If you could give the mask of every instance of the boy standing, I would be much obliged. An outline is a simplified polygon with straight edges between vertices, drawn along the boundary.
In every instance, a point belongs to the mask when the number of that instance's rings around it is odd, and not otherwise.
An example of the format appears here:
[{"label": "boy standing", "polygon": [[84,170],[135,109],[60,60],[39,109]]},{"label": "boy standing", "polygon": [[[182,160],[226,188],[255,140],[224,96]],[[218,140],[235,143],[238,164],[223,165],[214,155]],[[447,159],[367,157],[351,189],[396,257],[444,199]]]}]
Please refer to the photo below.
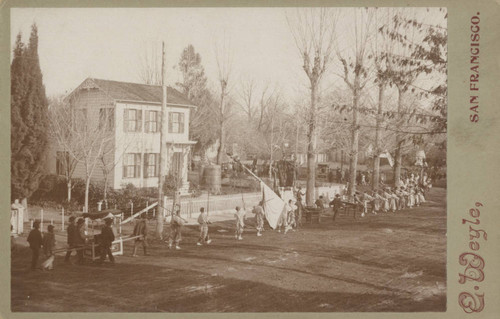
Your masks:
[{"label": "boy standing", "polygon": [[137,249],[141,244],[143,247],[144,255],[146,256],[148,255],[147,250],[147,245],[148,247],[147,241],[148,227],[147,225],[146,214],[143,214],[140,221],[135,225],[133,233],[133,236],[142,236],[135,239],[133,252],[132,257],[137,257]]},{"label": "boy standing", "polygon": [[200,214],[198,218],[198,222],[200,225],[200,236],[197,245],[200,246],[204,243],[209,244],[211,243],[211,240],[208,235],[208,225],[210,222],[208,219],[208,215],[205,211],[203,206],[200,209]]},{"label": "boy standing", "polygon": [[236,223],[235,238],[238,240],[243,240],[242,235],[244,227],[245,219],[245,213],[246,213],[244,208],[242,209],[241,210],[239,206],[236,206],[236,211],[234,215],[236,219]]},{"label": "boy standing", "polygon": [[262,206],[262,201],[260,201],[258,205],[253,208],[253,213],[255,214],[256,220],[257,236],[262,236],[262,232],[264,228],[264,212]]},{"label": "boy standing", "polygon": [[179,245],[180,242],[182,238],[181,237],[181,230],[182,226],[187,221],[180,217],[180,207],[177,203],[175,207],[175,211],[172,215],[171,222],[171,231],[169,241],[169,249],[173,248],[173,244],[175,244],[175,249],[180,250],[181,249]]},{"label": "boy standing", "polygon": [[113,264],[115,263],[114,256],[112,255],[111,248],[112,243],[115,239],[115,237],[113,231],[111,227],[112,219],[108,218],[106,219],[105,220],[105,224],[101,231],[101,252],[100,263],[104,262],[107,254],[109,257],[110,262]]}]

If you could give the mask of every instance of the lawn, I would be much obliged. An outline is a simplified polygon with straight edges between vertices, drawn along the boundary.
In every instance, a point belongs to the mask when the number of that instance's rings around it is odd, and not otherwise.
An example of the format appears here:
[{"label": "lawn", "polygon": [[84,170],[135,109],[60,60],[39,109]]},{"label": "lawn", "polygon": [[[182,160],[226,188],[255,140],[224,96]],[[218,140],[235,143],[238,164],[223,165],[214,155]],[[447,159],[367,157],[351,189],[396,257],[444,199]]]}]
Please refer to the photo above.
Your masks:
[{"label": "lawn", "polygon": [[330,212],[323,217],[320,224],[306,225],[300,230],[284,234],[267,229],[262,237],[255,236],[253,217],[249,219],[243,241],[236,241],[233,234],[233,221],[222,221],[211,224],[210,231],[213,243],[207,246],[196,246],[198,231],[196,226],[185,227],[183,234],[182,251],[169,250],[164,241],[151,240],[150,257],[130,258],[131,244],[126,245],[126,255],[117,257],[117,265],[72,265],[63,263],[63,256],[57,256],[54,270],[49,272],[28,272],[30,253],[25,249],[19,249],[12,255],[12,311],[65,312],[371,312],[379,311],[390,312],[446,311],[446,191],[442,188],[433,188],[428,194],[426,203],[420,207],[393,213],[373,215],[355,220],[350,216],[341,216],[333,223]]}]

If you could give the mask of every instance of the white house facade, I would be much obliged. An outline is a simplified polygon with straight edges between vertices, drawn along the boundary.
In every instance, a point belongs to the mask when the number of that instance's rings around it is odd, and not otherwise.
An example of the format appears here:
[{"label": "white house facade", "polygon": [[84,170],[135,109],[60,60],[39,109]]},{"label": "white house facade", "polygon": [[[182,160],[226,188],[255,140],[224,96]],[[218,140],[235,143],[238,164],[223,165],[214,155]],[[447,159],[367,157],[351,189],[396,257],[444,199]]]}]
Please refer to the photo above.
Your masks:
[{"label": "white house facade", "polygon": [[[109,133],[109,142],[106,143],[105,160],[98,163],[94,170],[92,180],[98,182],[107,179],[108,186],[117,190],[128,184],[132,184],[137,187],[157,187],[159,175],[160,134],[162,91],[161,86],[148,85],[88,78],[67,97],[72,109],[84,114],[84,121],[104,121]],[[167,120],[168,126],[166,140],[167,158],[165,172],[181,180],[181,193],[185,193],[189,190],[188,169],[191,147],[197,142],[189,140],[189,119],[191,109],[195,107],[189,100],[176,90],[169,87],[167,91]],[[72,178],[85,178],[85,167],[84,163],[78,163]],[[59,162],[54,154],[55,164],[51,166],[60,175]]]}]

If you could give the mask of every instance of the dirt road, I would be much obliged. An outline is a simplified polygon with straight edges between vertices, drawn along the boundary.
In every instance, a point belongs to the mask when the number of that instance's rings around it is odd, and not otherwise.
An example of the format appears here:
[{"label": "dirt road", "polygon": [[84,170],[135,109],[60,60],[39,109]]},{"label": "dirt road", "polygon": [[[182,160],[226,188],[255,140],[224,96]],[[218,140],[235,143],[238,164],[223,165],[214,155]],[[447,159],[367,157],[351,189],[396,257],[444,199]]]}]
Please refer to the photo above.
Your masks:
[{"label": "dirt road", "polygon": [[334,223],[330,215],[322,217],[321,224],[305,225],[303,229],[285,234],[267,229],[262,237],[256,237],[252,217],[241,241],[234,240],[232,221],[220,221],[211,225],[210,231],[213,243],[207,246],[196,246],[198,230],[195,226],[186,227],[183,232],[182,251],[169,250],[164,242],[152,240],[149,257],[130,258],[131,244],[126,245],[126,256],[118,256],[116,265],[95,265],[77,266],[63,263],[62,256],[56,259],[55,269],[50,272],[28,272],[30,252],[21,249],[12,256],[12,311],[88,312],[280,312],[423,311],[446,311],[446,191],[435,187],[427,196],[428,202],[421,207],[354,220],[349,216],[340,216]]}]

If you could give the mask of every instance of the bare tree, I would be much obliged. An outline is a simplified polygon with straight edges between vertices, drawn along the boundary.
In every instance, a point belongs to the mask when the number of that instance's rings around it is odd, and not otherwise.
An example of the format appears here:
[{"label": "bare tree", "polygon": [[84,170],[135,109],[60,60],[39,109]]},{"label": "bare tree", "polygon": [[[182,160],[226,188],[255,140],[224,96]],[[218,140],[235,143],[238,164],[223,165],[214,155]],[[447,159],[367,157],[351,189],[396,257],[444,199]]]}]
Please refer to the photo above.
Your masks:
[{"label": "bare tree", "polygon": [[58,149],[62,152],[58,152],[58,161],[61,163],[64,170],[64,175],[66,179],[67,191],[67,198],[68,204],[71,200],[72,188],[72,177],[77,164],[77,159],[73,156],[77,150],[77,141],[75,141],[75,137],[72,133],[73,129],[73,124],[71,110],[61,97],[59,97],[51,100],[48,108],[49,114],[49,127],[52,140],[56,141]]},{"label": "bare tree", "polygon": [[256,88],[255,81],[252,79],[244,81],[242,81],[239,92],[239,99],[237,103],[245,114],[249,122],[253,122],[254,117],[255,113],[255,105],[254,107],[255,100]]},{"label": "bare tree", "polygon": [[[84,211],[88,213],[89,205],[89,192],[90,182],[96,166],[100,163],[100,158],[106,147],[113,138],[113,131],[109,130],[107,125],[103,124],[108,122],[111,112],[100,112],[100,109],[92,108],[83,108],[78,105],[86,105],[85,97],[85,93],[75,92],[69,99],[72,117],[73,127],[72,132],[75,149],[68,149],[71,155],[77,160],[79,164],[83,165],[85,173],[85,198]],[[82,100],[82,104],[78,102]]]},{"label": "bare tree", "polygon": [[161,49],[156,42],[149,45],[145,43],[144,50],[140,56],[139,61],[140,59],[141,63],[138,76],[141,82],[151,85],[162,85],[162,73],[161,69],[162,65],[161,54]]},{"label": "bare tree", "polygon": [[343,70],[342,78],[352,93],[352,116],[350,160],[349,167],[349,181],[348,194],[353,195],[356,188],[356,179],[358,158],[359,138],[359,104],[362,91],[369,79],[369,70],[366,62],[368,55],[367,49],[371,34],[371,26],[374,8],[353,8],[353,28],[354,34],[353,39],[354,43],[352,56],[349,56],[337,49],[337,54],[342,64]]},{"label": "bare tree", "polygon": [[331,61],[331,57],[334,45],[336,22],[337,24],[337,14],[333,9],[327,8],[310,8],[306,9],[297,9],[296,13],[293,17],[287,14],[287,21],[303,63],[302,67],[308,77],[310,84],[310,102],[308,116],[308,126],[307,137],[308,141],[307,158],[307,180],[306,201],[307,205],[313,205],[314,201],[314,195],[316,163],[316,126],[317,118],[316,105],[318,97],[318,90],[322,77]]},{"label": "bare tree", "polygon": [[378,85],[378,92],[377,111],[375,116],[376,122],[373,156],[373,176],[371,181],[373,190],[378,190],[380,178],[380,154],[384,151],[381,147],[381,127],[384,117],[383,112],[385,100],[385,92],[390,80],[390,73],[391,73],[387,56],[384,52],[389,52],[391,47],[391,42],[387,37],[381,36],[379,38],[379,29],[390,23],[391,9],[385,9],[382,13],[380,8],[375,8],[375,23],[376,27],[375,32],[375,41],[372,41],[372,54],[374,57],[374,63],[376,71],[376,77],[374,82]]},{"label": "bare tree", "polygon": [[220,87],[220,98],[218,108],[214,110],[217,118],[218,130],[219,145],[217,153],[217,164],[222,164],[225,153],[226,130],[227,122],[230,116],[231,104],[228,100],[229,89],[230,89],[228,85],[231,78],[232,64],[232,54],[229,43],[227,43],[225,37],[222,44],[216,43],[215,46],[215,53],[218,75],[218,80]]}]

